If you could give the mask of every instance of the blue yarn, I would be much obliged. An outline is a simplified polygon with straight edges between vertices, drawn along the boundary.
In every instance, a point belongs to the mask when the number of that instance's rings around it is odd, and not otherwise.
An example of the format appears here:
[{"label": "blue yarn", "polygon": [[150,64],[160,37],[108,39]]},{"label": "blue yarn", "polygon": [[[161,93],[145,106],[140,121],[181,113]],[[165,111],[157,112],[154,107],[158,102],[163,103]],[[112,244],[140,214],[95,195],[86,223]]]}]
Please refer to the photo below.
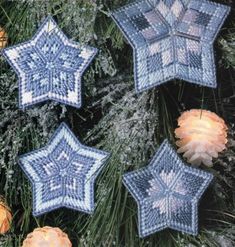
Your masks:
[{"label": "blue yarn", "polygon": [[33,215],[37,216],[61,207],[65,207],[91,214],[93,212],[95,207],[94,200],[94,186],[95,180],[104,165],[105,161],[109,155],[108,153],[97,149],[88,147],[81,144],[67,126],[66,124],[62,123],[56,131],[46,147],[40,149],[21,156],[19,159],[19,164],[31,182],[33,189]]},{"label": "blue yarn", "polygon": [[217,86],[213,47],[213,43],[223,23],[229,12],[230,8],[224,5],[215,3],[205,0],[140,0],[123,7],[113,13],[112,17],[134,49],[134,74],[136,91],[140,92],[164,83],[172,79],[178,79],[183,80],[200,85],[214,88]]},{"label": "blue yarn", "polygon": [[190,234],[197,235],[198,231],[198,204],[199,200],[211,181],[213,177],[210,173],[185,165],[174,150],[170,145],[166,139],[160,147],[147,167],[131,172],[124,174],[123,179],[124,184],[136,201],[138,205],[138,228],[140,237],[144,237],[166,228],[170,228]]},{"label": "blue yarn", "polygon": [[49,16],[43,23],[30,41],[26,42],[4,49],[3,54],[9,62],[18,75],[19,79],[19,105],[21,109],[46,100],[53,100],[79,108],[81,107],[81,78],[83,73],[94,57],[97,52],[97,49],[87,46],[81,46],[79,43],[69,40],[59,28],[51,16]]}]

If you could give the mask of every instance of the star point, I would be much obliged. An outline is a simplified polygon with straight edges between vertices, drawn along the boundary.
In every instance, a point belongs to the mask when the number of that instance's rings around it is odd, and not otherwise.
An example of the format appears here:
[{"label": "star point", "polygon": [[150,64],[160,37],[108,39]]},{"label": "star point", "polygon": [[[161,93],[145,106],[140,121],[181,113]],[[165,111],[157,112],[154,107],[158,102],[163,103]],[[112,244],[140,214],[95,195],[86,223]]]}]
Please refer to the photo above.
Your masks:
[{"label": "star point", "polygon": [[198,231],[198,210],[197,208],[199,200],[211,181],[213,177],[211,174],[195,168],[192,168],[184,164],[170,145],[166,139],[160,147],[152,159],[148,166],[138,170],[124,174],[123,181],[128,190],[136,201],[138,206],[138,228],[140,237],[144,237],[161,230],[169,228],[191,234],[196,235]]},{"label": "star point", "polygon": [[34,104],[48,100],[53,100],[79,108],[81,107],[81,76],[92,60],[97,52],[96,48],[85,46],[81,46],[79,43],[69,40],[59,28],[51,16],[49,16],[44,21],[32,39],[26,42],[4,49],[3,54],[18,75],[19,79],[19,104],[20,108],[25,108]]},{"label": "star point", "polygon": [[47,146],[24,155],[20,157],[19,164],[31,182],[33,187],[33,214],[37,216],[61,207],[65,207],[80,211],[87,213],[92,213],[94,210],[94,186],[95,180],[109,155],[108,153],[100,150],[82,145],[67,126],[66,124],[62,123],[50,140]]},{"label": "star point", "polygon": [[121,8],[113,13],[112,17],[131,45],[134,51],[134,74],[136,91],[140,92],[162,84],[173,79],[178,79],[187,81],[195,84],[214,88],[217,86],[215,64],[213,50],[213,43],[216,36],[229,12],[230,8],[224,5],[205,0],[141,0],[129,4]]}]

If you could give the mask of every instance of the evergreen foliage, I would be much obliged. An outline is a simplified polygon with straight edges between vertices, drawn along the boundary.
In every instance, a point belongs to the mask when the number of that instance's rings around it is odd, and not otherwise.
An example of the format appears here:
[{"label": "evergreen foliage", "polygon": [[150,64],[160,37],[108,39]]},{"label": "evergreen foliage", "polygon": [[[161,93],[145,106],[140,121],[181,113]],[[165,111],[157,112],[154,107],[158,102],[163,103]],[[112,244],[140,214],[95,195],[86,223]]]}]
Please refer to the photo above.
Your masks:
[{"label": "evergreen foliage", "polygon": [[[0,0],[0,25],[7,31],[10,45],[17,44],[30,38],[35,32],[40,23],[48,14],[52,15],[65,33],[72,39],[98,48],[99,52],[83,78],[83,108],[77,109],[52,102],[44,103],[24,111],[18,110],[18,98],[17,77],[1,55],[0,59],[0,195],[4,196],[14,215],[11,231],[0,238],[0,246],[9,247],[21,246],[22,241],[35,227],[48,225],[59,227],[68,234],[74,246],[89,247],[87,246],[150,247],[159,246],[163,247],[184,246],[190,247],[203,246],[218,246],[231,247],[235,245],[235,200],[234,193],[235,171],[235,124],[235,25],[234,20],[235,12],[233,8],[215,44],[218,85],[217,89],[204,88],[180,81],[171,82],[137,95],[134,91],[132,50],[110,17],[110,11],[128,2],[121,0],[68,0],[50,0],[46,1],[28,0],[14,1]],[[199,208],[200,226],[200,234],[196,237],[169,230],[165,230],[144,239],[139,238],[137,232],[137,205],[122,184],[123,173],[146,165],[161,142],[167,137],[174,145],[174,130],[177,126],[177,119],[181,112],[193,108],[204,108],[215,112],[224,118],[229,127],[229,141],[227,151],[221,154],[210,171],[216,178],[203,198]],[[37,218],[32,217],[31,186],[17,163],[18,155],[44,146],[62,121],[65,121],[84,144],[96,147],[111,152],[112,156],[96,182],[96,210],[91,216],[67,209],[60,209]],[[216,2],[232,5],[233,0],[217,0]]]}]

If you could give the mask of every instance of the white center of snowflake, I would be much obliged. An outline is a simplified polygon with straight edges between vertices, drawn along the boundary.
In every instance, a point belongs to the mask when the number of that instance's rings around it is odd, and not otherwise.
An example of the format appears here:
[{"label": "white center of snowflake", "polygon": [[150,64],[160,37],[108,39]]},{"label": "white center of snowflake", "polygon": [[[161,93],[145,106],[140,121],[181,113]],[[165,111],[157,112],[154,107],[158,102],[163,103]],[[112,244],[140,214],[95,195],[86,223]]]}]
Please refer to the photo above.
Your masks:
[{"label": "white center of snowflake", "polygon": [[54,62],[50,62],[52,61],[46,63],[46,69],[50,70],[54,68],[55,68],[55,66]]},{"label": "white center of snowflake", "polygon": [[166,189],[164,192],[165,195],[169,195],[172,194],[172,190],[170,189]]},{"label": "white center of snowflake", "polygon": [[59,175],[63,177],[67,175],[67,169],[61,169],[59,174],[61,174]]},{"label": "white center of snowflake", "polygon": [[152,208],[154,209],[158,209],[160,212],[160,214],[166,213],[168,211],[166,210],[175,211],[180,207],[181,203],[174,195],[174,193],[177,193],[183,195],[187,194],[187,190],[184,185],[183,183],[184,182],[179,179],[175,182],[176,173],[172,171],[168,172],[163,171],[159,174],[161,179],[164,184],[164,186],[163,187],[157,179],[152,179],[148,181],[150,185],[150,186],[146,191],[151,198],[153,199]]}]

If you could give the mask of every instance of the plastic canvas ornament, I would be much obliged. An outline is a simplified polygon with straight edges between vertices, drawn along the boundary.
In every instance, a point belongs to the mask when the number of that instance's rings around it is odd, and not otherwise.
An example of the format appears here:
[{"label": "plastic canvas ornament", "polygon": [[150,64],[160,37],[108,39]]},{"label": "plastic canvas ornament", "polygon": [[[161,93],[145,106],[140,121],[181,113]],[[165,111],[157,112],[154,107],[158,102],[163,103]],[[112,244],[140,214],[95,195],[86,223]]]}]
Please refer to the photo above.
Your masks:
[{"label": "plastic canvas ornament", "polygon": [[21,109],[31,105],[48,100],[52,100],[79,108],[81,105],[81,78],[83,73],[97,52],[95,48],[80,45],[79,43],[69,40],[59,28],[51,16],[49,16],[43,23],[32,39],[26,42],[4,49],[3,54],[9,62],[18,75],[19,79],[19,105]]},{"label": "plastic canvas ornament", "polygon": [[136,91],[140,92],[159,85],[172,79],[179,79],[200,85],[214,88],[217,86],[216,79],[216,74],[213,50],[213,43],[216,36],[229,12],[230,8],[226,6],[205,0],[140,0],[125,6],[114,12],[112,16],[133,48],[134,52],[134,74]]},{"label": "plastic canvas ornament", "polygon": [[61,207],[65,207],[80,211],[87,213],[92,213],[94,210],[94,186],[95,180],[109,154],[106,152],[93,148],[88,147],[81,144],[69,129],[66,124],[62,123],[49,142],[48,145],[40,149],[24,155],[20,157],[19,164],[31,182],[33,187],[33,215],[37,216]]},{"label": "plastic canvas ornament", "polygon": [[170,145],[166,139],[160,147],[147,167],[131,172],[124,174],[123,180],[125,185],[138,204],[138,227],[140,237],[144,237],[166,228],[170,228],[187,233],[195,235],[198,233],[198,202],[199,200],[211,181],[213,176],[211,174],[195,168],[190,167],[184,164]]}]

